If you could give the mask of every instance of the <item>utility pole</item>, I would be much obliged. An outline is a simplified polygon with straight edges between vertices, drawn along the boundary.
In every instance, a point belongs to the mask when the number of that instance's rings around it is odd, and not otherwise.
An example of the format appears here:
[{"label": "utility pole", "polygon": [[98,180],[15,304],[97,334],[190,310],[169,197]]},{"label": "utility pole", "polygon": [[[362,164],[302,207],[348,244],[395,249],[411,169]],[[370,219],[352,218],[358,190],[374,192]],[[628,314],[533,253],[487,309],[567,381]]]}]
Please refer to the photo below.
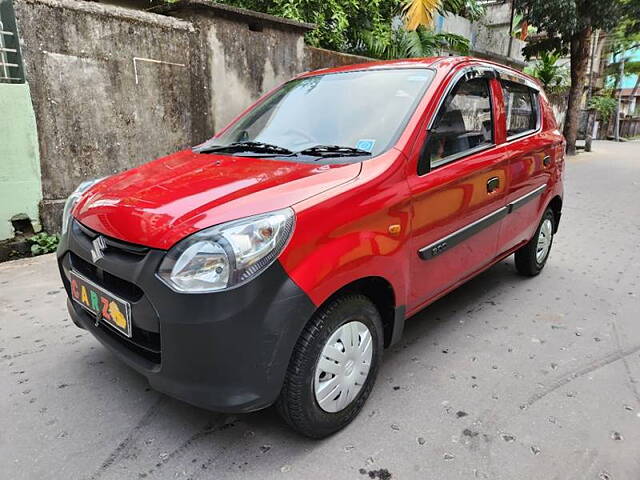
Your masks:
[{"label": "utility pole", "polygon": [[507,57],[511,57],[513,41],[513,23],[515,16],[515,1],[517,0],[512,0],[511,5],[510,21],[509,26],[509,32],[508,30],[509,37],[508,48]]},{"label": "utility pole", "polygon": [[614,136],[616,141],[620,142],[620,118],[622,99],[622,88],[624,73],[625,62],[626,58],[623,56],[620,61],[620,72],[619,70],[620,79],[618,83],[618,99],[616,111],[615,126],[615,132]]},{"label": "utility pole", "polygon": [[591,152],[592,148],[592,141],[593,125],[592,120],[595,120],[595,114],[589,108],[589,103],[593,94],[594,82],[595,57],[597,46],[600,35],[600,30],[596,30],[592,37],[592,48],[591,53],[589,81],[587,97],[587,115],[585,143],[585,152]]}]

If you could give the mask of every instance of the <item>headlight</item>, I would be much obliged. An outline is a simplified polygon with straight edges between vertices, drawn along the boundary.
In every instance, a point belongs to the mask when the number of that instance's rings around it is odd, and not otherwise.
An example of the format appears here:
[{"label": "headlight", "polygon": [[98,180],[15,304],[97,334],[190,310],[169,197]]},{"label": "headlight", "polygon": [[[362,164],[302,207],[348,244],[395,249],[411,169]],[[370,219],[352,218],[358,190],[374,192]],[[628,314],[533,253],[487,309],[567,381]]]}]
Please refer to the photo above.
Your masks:
[{"label": "headlight", "polygon": [[62,220],[62,233],[66,232],[71,218],[71,212],[73,208],[81,196],[85,192],[94,185],[101,181],[106,177],[102,177],[102,178],[90,180],[81,183],[71,195],[67,199],[64,206]]},{"label": "headlight", "polygon": [[288,241],[293,230],[294,214],[290,208],[226,223],[203,230],[179,242],[167,253],[158,270],[158,277],[176,292],[200,293],[224,290],[243,285],[258,275],[274,262]]}]

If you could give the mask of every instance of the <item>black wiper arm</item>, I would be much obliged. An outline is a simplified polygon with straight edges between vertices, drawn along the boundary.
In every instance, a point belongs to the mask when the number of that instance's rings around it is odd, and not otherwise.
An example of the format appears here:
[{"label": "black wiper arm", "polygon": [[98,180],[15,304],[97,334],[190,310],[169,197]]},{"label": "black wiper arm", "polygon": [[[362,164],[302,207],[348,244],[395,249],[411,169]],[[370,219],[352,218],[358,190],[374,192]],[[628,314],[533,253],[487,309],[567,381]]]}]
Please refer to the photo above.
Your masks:
[{"label": "black wiper arm", "polygon": [[345,156],[356,156],[371,155],[371,152],[361,149],[352,147],[335,145],[318,145],[308,148],[295,153],[297,154],[308,155],[315,155],[328,157]]},{"label": "black wiper arm", "polygon": [[212,145],[195,148],[194,151],[198,153],[235,152],[249,152],[282,154],[286,155],[293,154],[290,150],[276,145],[260,142],[244,141],[246,142],[236,142],[226,145]]}]

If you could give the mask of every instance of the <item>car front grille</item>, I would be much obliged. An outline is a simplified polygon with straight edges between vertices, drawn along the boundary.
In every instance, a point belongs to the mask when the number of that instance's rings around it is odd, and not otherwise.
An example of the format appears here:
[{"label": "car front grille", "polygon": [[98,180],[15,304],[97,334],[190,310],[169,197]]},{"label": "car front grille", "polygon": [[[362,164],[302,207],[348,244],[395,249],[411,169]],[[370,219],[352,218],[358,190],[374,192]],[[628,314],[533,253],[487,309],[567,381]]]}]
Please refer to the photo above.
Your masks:
[{"label": "car front grille", "polygon": [[[156,311],[142,289],[133,282],[118,275],[87,260],[85,258],[90,258],[91,242],[101,235],[76,221],[73,221],[70,231],[70,250],[63,256],[62,263],[67,291],[70,293],[69,278],[69,271],[72,270],[114,295],[130,303],[131,309],[132,337],[128,338],[116,331],[104,322],[100,322],[97,326],[101,331],[124,346],[130,351],[155,365],[160,365],[162,356],[160,325]],[[105,256],[109,258],[109,264],[118,266],[115,270],[125,275],[138,270],[141,264],[147,261],[152,249],[103,236],[106,245]],[[94,317],[79,305],[74,303],[74,308],[87,322],[94,323]]]}]

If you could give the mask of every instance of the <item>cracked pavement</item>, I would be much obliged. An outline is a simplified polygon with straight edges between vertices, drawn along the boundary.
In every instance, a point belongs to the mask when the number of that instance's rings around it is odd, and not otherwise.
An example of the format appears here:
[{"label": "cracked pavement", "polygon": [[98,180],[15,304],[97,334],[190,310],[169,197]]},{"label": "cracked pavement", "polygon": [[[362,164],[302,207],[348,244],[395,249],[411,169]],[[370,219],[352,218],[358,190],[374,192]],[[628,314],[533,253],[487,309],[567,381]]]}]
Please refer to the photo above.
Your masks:
[{"label": "cracked pavement", "polygon": [[75,327],[66,315],[65,300],[53,255],[0,264],[0,477],[8,479],[60,478],[78,479],[219,478],[407,479],[411,478],[566,479],[626,480],[640,477],[640,143],[594,142],[595,152],[568,159],[564,214],[548,264],[541,275],[530,280],[517,276],[510,257],[408,320],[403,342],[387,351],[375,389],[360,416],[348,428],[323,441],[305,440],[288,429],[271,409],[246,415],[222,415],[192,407],[151,390],[144,379],[121,363],[87,333]]}]

